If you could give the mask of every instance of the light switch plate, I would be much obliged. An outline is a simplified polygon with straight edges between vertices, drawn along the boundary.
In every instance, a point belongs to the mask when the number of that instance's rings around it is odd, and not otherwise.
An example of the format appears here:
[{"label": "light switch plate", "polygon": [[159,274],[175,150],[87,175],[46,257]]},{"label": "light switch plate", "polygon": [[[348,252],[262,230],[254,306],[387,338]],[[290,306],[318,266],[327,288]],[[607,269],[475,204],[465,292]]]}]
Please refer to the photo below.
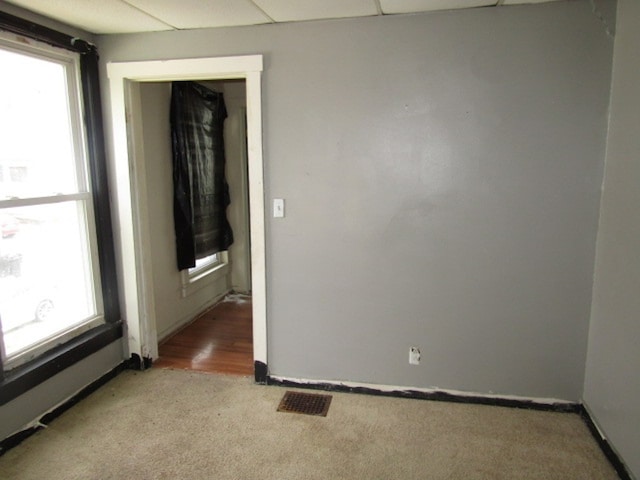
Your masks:
[{"label": "light switch plate", "polygon": [[274,199],[273,200],[273,217],[276,218],[282,218],[285,216],[284,211],[284,199],[276,198]]}]

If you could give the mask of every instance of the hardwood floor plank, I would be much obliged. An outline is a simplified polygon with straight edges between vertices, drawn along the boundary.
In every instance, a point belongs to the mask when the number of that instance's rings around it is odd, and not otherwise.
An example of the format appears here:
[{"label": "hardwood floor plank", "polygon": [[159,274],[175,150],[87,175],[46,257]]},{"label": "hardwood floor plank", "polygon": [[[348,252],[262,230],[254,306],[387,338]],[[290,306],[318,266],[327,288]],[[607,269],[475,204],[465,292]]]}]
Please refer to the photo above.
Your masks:
[{"label": "hardwood floor plank", "polygon": [[250,299],[242,302],[232,301],[223,301],[201,315],[193,322],[163,342],[159,347],[159,359],[154,363],[154,367],[192,370],[239,375],[253,375],[252,311],[250,297],[246,297]]}]

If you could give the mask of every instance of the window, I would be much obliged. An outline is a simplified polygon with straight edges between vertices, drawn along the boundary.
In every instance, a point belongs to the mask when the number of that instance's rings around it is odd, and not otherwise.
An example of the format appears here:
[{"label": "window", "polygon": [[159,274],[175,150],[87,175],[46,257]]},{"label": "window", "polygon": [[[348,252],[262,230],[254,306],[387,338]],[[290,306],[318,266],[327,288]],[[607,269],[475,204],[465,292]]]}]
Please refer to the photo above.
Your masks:
[{"label": "window", "polygon": [[229,190],[225,175],[225,160],[223,126],[227,115],[223,94],[191,81],[172,82],[171,109],[171,132],[173,156],[174,186],[174,224],[176,235],[176,248],[178,268],[182,273],[182,297],[215,281],[228,272],[228,248],[233,242],[233,233],[226,215],[226,209],[230,202]]},{"label": "window", "polygon": [[6,41],[0,44],[0,129],[3,138],[0,148],[0,162],[7,163],[18,160],[24,165],[9,167],[10,181],[22,184],[11,192],[0,192],[0,210],[2,217],[14,225],[9,236],[3,235],[1,250],[2,261],[13,265],[0,278],[0,315],[5,368],[27,362],[46,349],[104,321],[100,289],[99,265],[97,260],[95,227],[92,216],[93,206],[87,174],[86,150],[81,122],[80,97],[78,86],[78,55],[69,52],[20,47]]},{"label": "window", "polygon": [[188,269],[188,271],[190,278],[196,277],[209,270],[220,263],[220,257],[222,256],[216,253],[214,254],[200,259],[196,259],[195,263],[195,267]]},{"label": "window", "polygon": [[181,271],[182,281],[182,297],[186,297],[191,293],[207,285],[228,273],[229,269],[228,262],[228,251],[223,251],[195,260],[195,267],[187,269]]},{"label": "window", "polygon": [[0,183],[0,216],[2,231],[0,238],[0,406],[122,336],[116,277],[99,98],[97,53],[95,47],[81,40],[0,12],[0,168],[3,173]]}]

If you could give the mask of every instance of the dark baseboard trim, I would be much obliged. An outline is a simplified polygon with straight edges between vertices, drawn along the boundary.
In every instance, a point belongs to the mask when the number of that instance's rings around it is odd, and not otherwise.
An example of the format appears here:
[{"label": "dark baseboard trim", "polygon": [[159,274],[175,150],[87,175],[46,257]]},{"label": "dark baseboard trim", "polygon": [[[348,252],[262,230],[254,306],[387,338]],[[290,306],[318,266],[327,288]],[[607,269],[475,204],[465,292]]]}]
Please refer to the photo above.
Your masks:
[{"label": "dark baseboard trim", "polygon": [[[353,387],[339,384],[323,383],[306,383],[276,379],[268,376],[266,363],[255,362],[255,383],[277,386],[306,389],[352,393],[380,396],[484,405],[533,410],[548,411],[579,414],[606,457],[617,473],[621,480],[634,480],[622,460],[609,443],[601,434],[584,405],[576,403],[559,403],[549,404],[517,399],[457,395],[445,392],[424,392],[412,390],[402,390],[386,391],[365,387]],[[142,358],[135,354],[129,359],[124,361],[110,371],[87,386],[60,406],[43,416],[39,421],[40,425],[21,431],[5,439],[0,442],[0,457],[4,454],[41,429],[63,413],[91,394],[125,370],[144,370],[151,367],[152,359]]]},{"label": "dark baseboard trim", "polygon": [[5,373],[4,378],[0,379],[0,406],[5,404],[78,362],[116,341],[122,338],[123,332],[122,321],[113,323],[107,323],[94,328],[62,344],[55,347],[31,361]]},{"label": "dark baseboard trim", "polygon": [[602,451],[619,476],[621,480],[633,480],[631,474],[622,460],[610,444],[605,437],[603,437],[584,405],[580,405],[580,409],[579,413],[592,435],[599,445]]},{"label": "dark baseboard trim", "polygon": [[137,354],[133,353],[128,361],[126,361],[128,369],[143,371],[152,367],[153,360],[149,357],[141,357]]},{"label": "dark baseboard trim", "polygon": [[45,415],[40,419],[40,423],[47,425],[57,418],[72,407],[84,399],[121,373],[124,370],[128,369],[126,364],[123,362],[84,388],[77,394],[72,397],[64,403]]},{"label": "dark baseboard trim", "polygon": [[41,417],[38,425],[16,433],[7,438],[0,441],[0,457],[8,451],[18,445],[23,441],[50,423],[65,412],[118,375],[125,370],[139,370],[139,363],[133,358],[124,361],[105,374],[88,385],[75,395],[59,406],[50,412]]},{"label": "dark baseboard trim", "polygon": [[326,383],[306,383],[276,379],[267,376],[267,384],[271,385],[318,390],[365,394],[369,395],[393,397],[472,404],[476,404],[534,410],[573,413],[580,413],[582,406],[577,403],[544,403],[533,401],[507,398],[475,396],[458,395],[440,391],[427,392],[412,390],[401,390],[387,391],[366,387],[354,387],[340,384]]},{"label": "dark baseboard trim", "polygon": [[255,383],[262,384],[268,384],[268,368],[265,363],[258,361],[254,361],[254,369]]},{"label": "dark baseboard trim", "polygon": [[353,387],[341,384],[323,383],[307,383],[277,379],[267,376],[266,383],[268,385],[317,390],[363,394],[381,396],[472,404],[476,404],[543,411],[578,414],[585,423],[606,457],[619,476],[621,480],[634,480],[625,464],[606,439],[601,434],[584,405],[579,403],[555,403],[551,404],[525,400],[502,398],[457,395],[444,392],[427,392],[408,390],[385,391],[366,387]]},{"label": "dark baseboard trim", "polygon": [[36,426],[16,433],[5,439],[0,442],[0,456],[4,455],[6,452],[15,447],[35,433],[45,427],[41,426]]}]

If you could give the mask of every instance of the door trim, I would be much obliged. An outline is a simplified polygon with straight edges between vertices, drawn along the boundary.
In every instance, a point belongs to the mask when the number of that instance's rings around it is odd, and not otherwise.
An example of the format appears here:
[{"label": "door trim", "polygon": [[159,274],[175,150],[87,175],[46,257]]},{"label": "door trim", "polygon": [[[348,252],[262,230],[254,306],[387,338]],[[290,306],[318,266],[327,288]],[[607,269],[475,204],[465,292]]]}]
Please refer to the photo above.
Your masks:
[{"label": "door trim", "polygon": [[263,55],[128,62],[108,62],[107,67],[110,89],[113,146],[111,160],[115,178],[113,196],[119,230],[117,245],[122,283],[124,315],[128,341],[128,356],[138,355],[142,359],[157,359],[158,347],[150,261],[150,234],[146,217],[148,197],[144,177],[144,147],[141,136],[139,83],[164,81],[246,79],[248,164],[251,249],[254,365],[267,365],[266,270],[264,176],[262,145],[261,74],[263,68]]}]

